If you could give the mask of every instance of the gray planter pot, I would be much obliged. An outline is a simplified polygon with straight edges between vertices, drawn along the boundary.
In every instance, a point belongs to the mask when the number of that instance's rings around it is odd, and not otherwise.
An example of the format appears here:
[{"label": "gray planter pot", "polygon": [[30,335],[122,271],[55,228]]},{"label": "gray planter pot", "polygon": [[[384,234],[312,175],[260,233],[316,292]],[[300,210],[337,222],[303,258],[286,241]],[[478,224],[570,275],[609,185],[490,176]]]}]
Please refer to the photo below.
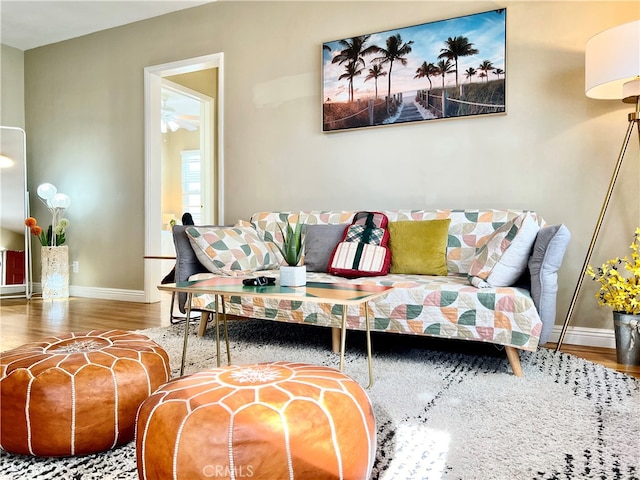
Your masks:
[{"label": "gray planter pot", "polygon": [[630,365],[640,365],[640,315],[625,314],[618,312],[613,312],[617,362],[621,364]]}]

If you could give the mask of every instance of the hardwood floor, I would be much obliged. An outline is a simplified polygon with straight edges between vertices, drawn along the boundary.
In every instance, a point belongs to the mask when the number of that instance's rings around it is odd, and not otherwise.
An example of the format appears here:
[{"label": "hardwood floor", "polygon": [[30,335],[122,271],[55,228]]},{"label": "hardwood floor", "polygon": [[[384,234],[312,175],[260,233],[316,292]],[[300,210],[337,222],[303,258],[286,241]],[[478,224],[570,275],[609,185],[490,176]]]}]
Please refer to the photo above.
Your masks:
[{"label": "hardwood floor", "polygon": [[0,350],[4,351],[43,337],[58,333],[74,331],[78,332],[94,329],[120,329],[133,330],[164,326],[168,326],[170,322],[169,316],[170,294],[163,294],[163,301],[151,304],[74,297],[64,300],[45,301],[40,298],[34,298],[29,301],[22,299],[0,300]]},{"label": "hardwood floor", "polygon": [[[73,331],[84,331],[92,329],[120,329],[133,330],[165,326],[169,326],[170,294],[163,292],[162,302],[151,304],[72,297],[67,300],[46,301],[36,298],[27,301],[23,299],[0,299],[0,351],[7,350],[52,334]],[[640,379],[640,366],[631,366],[616,363],[616,353],[614,349],[587,347],[563,344],[562,351],[632,376]],[[555,348],[555,344],[549,343],[544,347]]]}]

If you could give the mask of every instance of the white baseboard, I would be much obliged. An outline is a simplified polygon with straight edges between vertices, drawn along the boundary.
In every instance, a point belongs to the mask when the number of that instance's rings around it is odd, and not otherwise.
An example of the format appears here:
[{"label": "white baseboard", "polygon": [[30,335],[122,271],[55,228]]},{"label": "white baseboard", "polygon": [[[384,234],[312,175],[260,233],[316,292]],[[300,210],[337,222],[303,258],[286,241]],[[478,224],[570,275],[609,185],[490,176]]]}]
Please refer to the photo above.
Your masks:
[{"label": "white baseboard", "polygon": [[[145,303],[145,298],[144,291],[138,290],[132,290],[105,288],[77,286],[71,285],[69,287],[69,295],[73,297],[92,298],[99,299],[125,301],[130,302]],[[33,285],[34,293],[37,294],[41,293],[41,287],[39,283],[34,283]]]},{"label": "white baseboard", "polygon": [[116,289],[76,286],[70,286],[70,296],[78,297],[104,299],[109,300],[115,300],[131,302],[145,303],[145,296],[144,291],[138,290],[132,290]]},{"label": "white baseboard", "polygon": [[[613,329],[603,329],[580,327],[568,327],[566,334],[562,344],[610,348],[615,348],[615,335]],[[550,337],[549,342],[557,343],[561,332],[562,326],[556,325],[553,329]]]},{"label": "white baseboard", "polygon": [[26,290],[26,286],[24,285],[3,285],[1,286],[0,287],[0,294],[5,295],[13,295],[22,294],[24,297],[24,294]]},{"label": "white baseboard", "polygon": [[[563,343],[565,344],[609,348],[615,348],[615,337],[613,329],[602,329],[582,327],[568,327]],[[70,285],[70,296],[75,297],[91,298],[132,302],[145,303],[145,298],[144,291],[76,286]],[[556,343],[559,338],[562,326],[557,324],[553,329],[548,342]],[[33,284],[35,294],[41,292],[40,286],[37,282]]]}]

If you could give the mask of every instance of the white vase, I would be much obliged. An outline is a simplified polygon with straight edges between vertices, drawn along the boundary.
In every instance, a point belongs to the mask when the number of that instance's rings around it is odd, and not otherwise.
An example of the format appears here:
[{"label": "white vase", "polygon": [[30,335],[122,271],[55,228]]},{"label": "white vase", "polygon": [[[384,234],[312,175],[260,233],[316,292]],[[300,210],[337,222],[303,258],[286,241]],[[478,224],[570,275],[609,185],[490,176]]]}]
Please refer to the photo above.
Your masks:
[{"label": "white vase", "polygon": [[41,277],[42,299],[48,299],[69,298],[69,275],[68,246],[59,246],[47,247],[43,246],[41,249]]},{"label": "white vase", "polygon": [[280,267],[280,286],[287,286],[291,287],[296,286],[302,286],[306,284],[306,266],[292,266],[284,265]]}]

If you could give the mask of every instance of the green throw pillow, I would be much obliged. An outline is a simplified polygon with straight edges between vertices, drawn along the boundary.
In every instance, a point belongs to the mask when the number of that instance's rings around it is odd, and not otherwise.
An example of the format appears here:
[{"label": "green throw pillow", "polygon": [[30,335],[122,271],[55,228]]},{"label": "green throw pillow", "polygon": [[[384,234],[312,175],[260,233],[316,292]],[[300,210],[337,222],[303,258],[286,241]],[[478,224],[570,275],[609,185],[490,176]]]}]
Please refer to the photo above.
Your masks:
[{"label": "green throw pillow", "polygon": [[450,219],[440,219],[438,220],[389,222],[388,227],[390,235],[389,246],[391,250],[391,273],[400,274],[418,274],[440,276],[447,275],[446,252]]}]

